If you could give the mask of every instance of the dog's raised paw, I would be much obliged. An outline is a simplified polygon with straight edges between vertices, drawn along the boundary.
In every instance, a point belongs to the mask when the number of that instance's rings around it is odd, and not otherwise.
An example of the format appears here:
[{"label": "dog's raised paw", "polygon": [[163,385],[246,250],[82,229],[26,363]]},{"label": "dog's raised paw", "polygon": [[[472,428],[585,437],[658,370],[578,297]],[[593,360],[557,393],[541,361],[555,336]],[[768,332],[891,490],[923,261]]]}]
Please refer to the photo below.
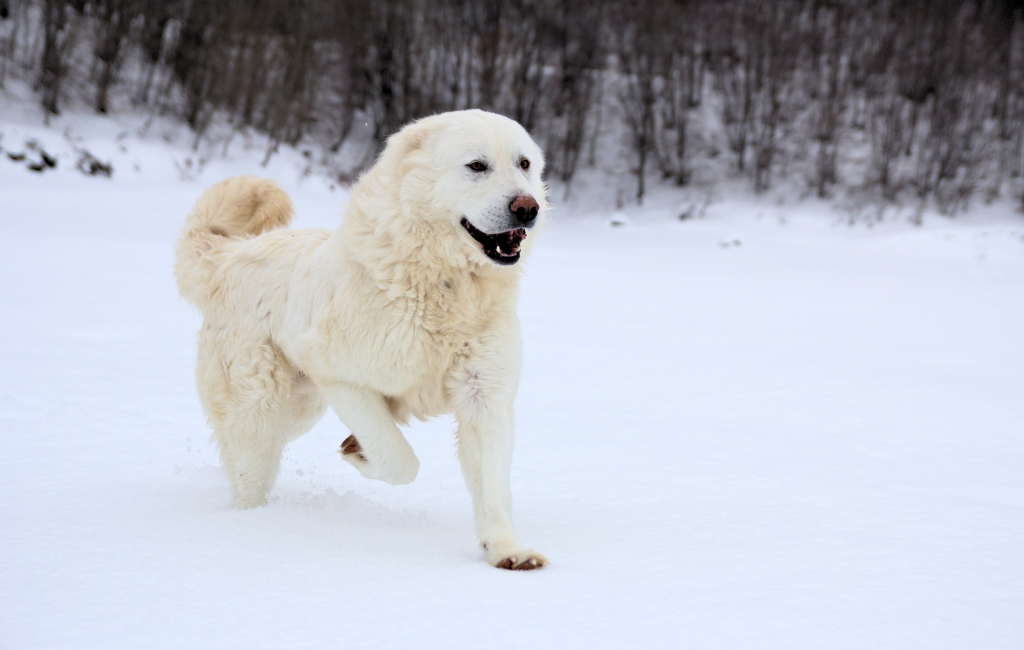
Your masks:
[{"label": "dog's raised paw", "polygon": [[343,441],[340,452],[343,457],[349,455],[356,454],[359,459],[365,461],[366,458],[358,441],[353,434],[351,435]]},{"label": "dog's raised paw", "polygon": [[342,459],[357,469],[361,475],[367,478],[383,481],[392,485],[404,485],[410,483],[416,478],[419,468],[419,461],[411,452],[405,462],[380,463],[377,459],[370,460],[354,435],[350,435],[343,443],[339,451]]}]

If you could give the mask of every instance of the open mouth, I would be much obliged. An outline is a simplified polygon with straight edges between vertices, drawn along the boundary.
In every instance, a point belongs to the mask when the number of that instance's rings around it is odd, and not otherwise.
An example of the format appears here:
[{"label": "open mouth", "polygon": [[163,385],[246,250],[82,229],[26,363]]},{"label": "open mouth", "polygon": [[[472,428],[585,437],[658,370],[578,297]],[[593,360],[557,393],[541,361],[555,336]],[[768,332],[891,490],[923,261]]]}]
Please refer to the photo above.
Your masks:
[{"label": "open mouth", "polygon": [[473,226],[467,219],[463,218],[460,222],[474,239],[482,245],[483,251],[489,259],[500,265],[513,265],[520,259],[520,245],[527,235],[526,228],[519,228],[495,234],[487,234]]}]

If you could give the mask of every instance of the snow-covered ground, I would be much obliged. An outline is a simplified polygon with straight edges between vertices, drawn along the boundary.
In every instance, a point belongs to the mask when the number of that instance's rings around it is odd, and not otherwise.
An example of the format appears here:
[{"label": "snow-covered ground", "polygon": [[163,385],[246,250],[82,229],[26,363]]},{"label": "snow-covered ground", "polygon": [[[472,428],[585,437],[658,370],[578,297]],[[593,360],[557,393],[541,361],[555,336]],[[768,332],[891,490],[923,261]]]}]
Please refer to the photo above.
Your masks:
[{"label": "snow-covered ground", "polygon": [[[233,173],[262,173],[277,179],[295,197],[301,226],[337,224],[345,192],[301,171],[303,154],[284,150],[263,170],[261,148],[246,151],[242,137],[197,173],[185,135],[129,120],[59,119],[48,129],[11,112],[0,129],[0,426],[0,648],[823,648],[1020,649],[1024,637],[1024,217],[1000,205],[952,221],[930,216],[920,228],[901,220],[851,227],[824,205],[714,198],[699,219],[675,220],[683,200],[665,190],[617,218],[581,180],[577,201],[559,209],[529,262],[520,305],[526,347],[512,485],[520,536],[552,561],[542,572],[510,573],[487,567],[475,542],[469,502],[455,459],[450,419],[414,425],[406,433],[423,464],[418,481],[402,488],[366,481],[336,455],[346,432],[332,415],[288,449],[269,507],[244,512],[233,508],[192,385],[196,313],[176,295],[171,270],[172,238],[202,187]],[[5,158],[31,138],[60,159],[57,169],[36,174]],[[87,177],[74,169],[78,146],[114,163],[114,178]]]}]

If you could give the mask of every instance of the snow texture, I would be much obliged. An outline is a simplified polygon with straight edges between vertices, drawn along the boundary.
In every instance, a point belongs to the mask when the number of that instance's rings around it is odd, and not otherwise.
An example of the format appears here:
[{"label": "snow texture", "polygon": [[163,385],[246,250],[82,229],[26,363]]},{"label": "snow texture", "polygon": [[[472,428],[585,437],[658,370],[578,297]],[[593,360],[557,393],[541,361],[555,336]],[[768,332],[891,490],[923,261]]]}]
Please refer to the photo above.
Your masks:
[{"label": "snow texture", "polygon": [[[13,107],[0,123],[0,421],[0,648],[897,648],[1020,649],[1024,639],[1024,219],[1005,205],[979,209],[953,221],[927,215],[921,227],[898,218],[856,227],[822,203],[715,197],[693,218],[685,197],[664,187],[620,215],[580,179],[575,202],[559,205],[527,266],[520,307],[525,346],[513,483],[517,527],[524,543],[548,555],[551,566],[524,575],[490,568],[476,545],[469,501],[456,462],[450,418],[406,429],[423,466],[416,483],[398,488],[363,479],[335,453],[347,433],[331,412],[312,432],[289,447],[268,508],[234,509],[192,385],[197,315],[176,293],[171,270],[173,238],[203,187],[230,174],[260,173],[278,180],[294,197],[300,226],[337,224],[346,193],[316,176],[303,176],[303,154],[285,149],[262,169],[263,150],[241,136],[200,168],[185,132],[130,119],[59,118],[47,127]],[[35,174],[5,156],[33,138],[60,163]],[[89,177],[74,168],[78,147],[113,165],[113,178]]]}]

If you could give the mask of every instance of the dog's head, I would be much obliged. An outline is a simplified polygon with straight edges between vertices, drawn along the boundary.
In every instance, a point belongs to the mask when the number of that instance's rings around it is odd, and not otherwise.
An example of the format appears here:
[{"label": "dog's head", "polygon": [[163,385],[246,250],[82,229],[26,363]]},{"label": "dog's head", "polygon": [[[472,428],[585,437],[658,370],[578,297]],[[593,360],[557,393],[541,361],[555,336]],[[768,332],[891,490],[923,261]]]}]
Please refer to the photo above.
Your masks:
[{"label": "dog's head", "polygon": [[397,165],[400,179],[400,200],[405,218],[420,219],[450,240],[447,250],[467,257],[470,262],[507,266],[516,264],[532,243],[530,235],[545,219],[548,208],[542,174],[545,163],[540,148],[517,122],[499,115],[478,110],[445,113],[422,119],[405,127],[390,139],[384,155]]}]

